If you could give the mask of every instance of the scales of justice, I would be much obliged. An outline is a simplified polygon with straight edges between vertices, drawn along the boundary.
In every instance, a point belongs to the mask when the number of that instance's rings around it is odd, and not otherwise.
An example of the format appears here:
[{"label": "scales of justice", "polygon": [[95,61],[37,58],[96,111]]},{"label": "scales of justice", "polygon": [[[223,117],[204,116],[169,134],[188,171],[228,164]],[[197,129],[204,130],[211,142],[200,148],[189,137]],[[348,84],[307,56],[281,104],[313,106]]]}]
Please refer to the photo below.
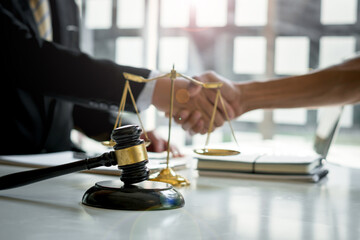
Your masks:
[{"label": "scales of justice", "polygon": [[[130,81],[145,83],[168,77],[171,81],[169,117],[167,147],[166,168],[150,176],[149,180],[168,183],[175,186],[185,186],[190,185],[190,182],[185,178],[175,173],[175,171],[169,167],[170,157],[170,147],[171,131],[174,100],[174,96],[179,103],[185,103],[189,101],[189,92],[185,89],[180,89],[174,94],[174,85],[177,77],[181,77],[189,81],[206,89],[213,89],[217,91],[209,127],[204,148],[194,150],[195,153],[202,155],[218,156],[235,155],[239,154],[240,152],[236,150],[207,148],[213,127],[217,108],[219,100],[223,107],[226,119],[229,124],[233,138],[238,146],[236,138],[222,98],[220,89],[224,83],[218,82],[201,82],[183,74],[177,72],[173,64],[172,71],[154,78],[146,79],[142,77],[128,73],[123,73],[126,81],[121,100],[118,111],[118,113],[114,127],[115,129],[121,126],[122,118],[122,114],[124,111],[127,95],[129,94],[134,108],[145,136],[145,145],[149,146],[151,143],[145,130],[133,95],[131,89],[129,82]],[[111,147],[115,145],[114,140],[112,140],[102,142],[103,145]]]},{"label": "scales of justice", "polygon": [[[113,166],[117,166],[121,170],[120,181],[111,180],[98,182],[84,193],[82,200],[82,204],[93,207],[120,210],[165,210],[179,208],[185,205],[183,196],[172,186],[185,186],[191,184],[187,179],[177,174],[169,167],[170,153],[170,142],[174,97],[174,83],[177,77],[182,77],[196,84],[208,89],[215,89],[217,93],[207,135],[206,143],[204,148],[193,150],[197,154],[218,156],[223,155],[235,155],[241,153],[235,150],[217,149],[213,149],[207,147],[212,130],[217,107],[219,100],[222,105],[226,117],[237,145],[237,141],[222,99],[220,91],[222,83],[203,83],[179,73],[173,68],[170,73],[151,79],[145,79],[139,76],[133,75],[128,73],[124,73],[126,81],[121,100],[115,125],[111,136],[111,140],[102,143],[114,149],[101,155],[61,165],[20,172],[11,174],[0,177],[0,190],[15,188],[63,175],[104,166],[108,167]],[[130,86],[129,81],[145,83],[166,77],[170,78],[171,84],[169,118],[169,125],[166,168],[150,176],[149,168],[147,168],[148,158],[146,147],[150,142],[141,120]],[[138,126],[132,125],[121,126],[122,115],[128,92],[140,122],[142,129]],[[179,89],[176,94],[177,101],[190,101],[190,95],[186,89]],[[145,141],[139,137],[144,130]]]}]

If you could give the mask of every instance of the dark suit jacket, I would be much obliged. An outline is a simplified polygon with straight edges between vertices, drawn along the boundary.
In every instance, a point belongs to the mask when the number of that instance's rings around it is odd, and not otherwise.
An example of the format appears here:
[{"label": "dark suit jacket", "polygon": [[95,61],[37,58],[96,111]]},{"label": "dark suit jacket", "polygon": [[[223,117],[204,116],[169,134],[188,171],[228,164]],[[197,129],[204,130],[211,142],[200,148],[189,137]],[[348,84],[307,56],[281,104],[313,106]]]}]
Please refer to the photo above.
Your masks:
[{"label": "dark suit jacket", "polygon": [[[0,98],[1,118],[0,122],[3,129],[1,136],[0,154],[10,154],[51,152],[71,149],[70,132],[73,127],[72,112],[74,103],[95,108],[106,110],[113,105],[118,106],[124,84],[123,72],[128,72],[146,77],[150,74],[150,70],[121,66],[106,60],[95,60],[79,51],[79,38],[78,9],[73,0],[50,0],[53,31],[53,42],[44,41],[39,36],[32,13],[27,0],[0,0],[0,51],[1,87],[2,93]],[[136,99],[145,85],[138,83],[131,83],[132,90]],[[95,117],[91,120],[96,123],[94,128],[106,123],[95,122]],[[126,110],[132,110],[132,106],[128,103]]]}]

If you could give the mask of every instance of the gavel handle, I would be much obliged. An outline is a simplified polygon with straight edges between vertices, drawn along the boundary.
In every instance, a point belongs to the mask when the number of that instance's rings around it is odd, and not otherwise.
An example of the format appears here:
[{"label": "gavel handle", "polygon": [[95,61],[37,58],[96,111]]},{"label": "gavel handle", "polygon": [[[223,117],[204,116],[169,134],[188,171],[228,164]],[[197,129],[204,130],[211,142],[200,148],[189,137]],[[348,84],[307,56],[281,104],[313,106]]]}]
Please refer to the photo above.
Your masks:
[{"label": "gavel handle", "polygon": [[112,151],[103,154],[97,157],[82,160],[71,163],[61,165],[57,166],[39,169],[26,171],[7,175],[0,178],[0,190],[14,188],[26,185],[51,178],[67,174],[84,170],[87,170],[102,166],[108,166],[117,165],[115,153]]}]

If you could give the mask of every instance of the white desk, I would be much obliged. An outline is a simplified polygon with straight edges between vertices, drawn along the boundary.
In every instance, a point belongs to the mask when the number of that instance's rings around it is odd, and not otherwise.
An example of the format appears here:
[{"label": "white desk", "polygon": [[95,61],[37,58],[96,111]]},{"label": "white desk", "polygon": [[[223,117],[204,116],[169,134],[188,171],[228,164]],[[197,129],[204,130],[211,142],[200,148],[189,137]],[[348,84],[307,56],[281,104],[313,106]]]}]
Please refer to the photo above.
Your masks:
[{"label": "white desk", "polygon": [[[188,177],[193,185],[179,189],[185,199],[185,206],[179,209],[162,211],[126,211],[92,208],[81,204],[82,194],[96,182],[118,178],[109,176],[80,173],[76,173],[52,179],[15,189],[0,191],[0,239],[17,239],[52,240],[85,239],[89,240],[112,239],[251,239],[317,239],[360,239],[360,170],[334,166],[330,166],[330,172],[326,180],[316,184],[309,183],[269,182],[254,180],[198,177],[194,170],[177,171],[182,175]],[[26,170],[25,168],[0,165],[0,175]]]}]

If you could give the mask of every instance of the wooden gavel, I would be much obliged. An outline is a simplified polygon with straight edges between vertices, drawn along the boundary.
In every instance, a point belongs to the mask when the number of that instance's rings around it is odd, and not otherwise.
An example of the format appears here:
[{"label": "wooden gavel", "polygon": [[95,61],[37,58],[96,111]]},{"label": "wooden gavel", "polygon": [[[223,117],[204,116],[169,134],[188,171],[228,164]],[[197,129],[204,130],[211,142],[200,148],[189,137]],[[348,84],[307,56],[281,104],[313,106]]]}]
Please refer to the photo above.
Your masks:
[{"label": "wooden gavel", "polygon": [[126,125],[113,130],[111,138],[115,141],[114,151],[107,152],[97,157],[89,158],[71,163],[45,168],[20,172],[0,177],[0,190],[14,188],[30,184],[36,182],[78,171],[87,170],[103,166],[109,167],[115,165],[122,171],[120,179],[125,185],[129,185],[147,180],[149,179],[149,170],[146,165],[148,162],[148,157],[144,141],[140,137],[142,131],[140,127],[132,125]]}]

